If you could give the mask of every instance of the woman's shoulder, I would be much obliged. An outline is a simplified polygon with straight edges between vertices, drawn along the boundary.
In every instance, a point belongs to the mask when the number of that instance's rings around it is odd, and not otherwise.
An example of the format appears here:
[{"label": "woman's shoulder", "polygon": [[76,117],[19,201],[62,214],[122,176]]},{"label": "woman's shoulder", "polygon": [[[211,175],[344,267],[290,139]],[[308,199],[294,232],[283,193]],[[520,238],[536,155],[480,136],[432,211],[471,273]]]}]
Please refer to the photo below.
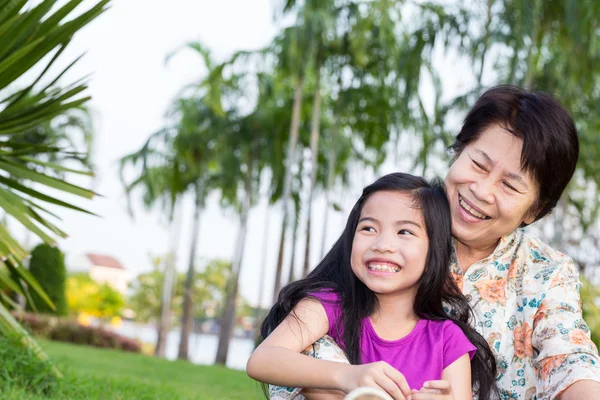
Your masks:
[{"label": "woman's shoulder", "polygon": [[522,257],[532,265],[536,265],[541,268],[559,267],[573,262],[571,258],[558,250],[553,248],[538,237],[523,231],[520,243],[520,252]]}]

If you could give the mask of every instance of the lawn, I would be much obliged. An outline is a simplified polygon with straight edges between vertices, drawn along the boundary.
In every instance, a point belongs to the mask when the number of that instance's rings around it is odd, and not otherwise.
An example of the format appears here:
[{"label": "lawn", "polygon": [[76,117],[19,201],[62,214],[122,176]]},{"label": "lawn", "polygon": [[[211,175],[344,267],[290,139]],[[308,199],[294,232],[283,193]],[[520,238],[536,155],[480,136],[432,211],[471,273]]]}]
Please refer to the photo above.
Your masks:
[{"label": "lawn", "polygon": [[2,399],[27,399],[31,400],[52,399],[200,399],[221,399],[226,400],[259,399],[263,398],[259,385],[246,376],[244,372],[213,366],[199,366],[179,361],[169,361],[141,355],[56,342],[40,341],[42,346],[66,376],[59,388],[52,396],[47,396],[28,394],[21,388],[10,388],[2,394]]}]

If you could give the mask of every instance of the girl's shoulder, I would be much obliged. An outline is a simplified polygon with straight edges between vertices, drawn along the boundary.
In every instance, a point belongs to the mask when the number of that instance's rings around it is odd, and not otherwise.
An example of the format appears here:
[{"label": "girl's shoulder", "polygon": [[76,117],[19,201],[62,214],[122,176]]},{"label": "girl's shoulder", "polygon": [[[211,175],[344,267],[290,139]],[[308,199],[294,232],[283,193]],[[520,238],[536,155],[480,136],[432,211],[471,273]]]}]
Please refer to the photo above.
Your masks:
[{"label": "girl's shoulder", "polygon": [[428,334],[441,339],[458,338],[466,337],[462,329],[453,321],[448,319],[449,320],[424,320],[425,326]]},{"label": "girl's shoulder", "polygon": [[335,290],[331,289],[324,289],[319,291],[310,293],[310,296],[313,297],[322,302],[339,303],[341,299],[339,295]]}]

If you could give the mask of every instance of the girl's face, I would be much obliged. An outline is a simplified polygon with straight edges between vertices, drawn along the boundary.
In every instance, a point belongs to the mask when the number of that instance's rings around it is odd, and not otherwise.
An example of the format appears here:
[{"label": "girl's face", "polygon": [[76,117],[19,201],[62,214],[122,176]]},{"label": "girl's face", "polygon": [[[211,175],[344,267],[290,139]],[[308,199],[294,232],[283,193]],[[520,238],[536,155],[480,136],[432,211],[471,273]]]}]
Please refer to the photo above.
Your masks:
[{"label": "girl's face", "polygon": [[376,294],[383,295],[407,293],[414,296],[418,287],[418,282],[424,270],[429,246],[429,241],[421,210],[414,206],[414,202],[410,194],[397,191],[381,191],[372,194],[366,201],[362,209],[354,236],[351,257],[351,267],[357,278]]}]

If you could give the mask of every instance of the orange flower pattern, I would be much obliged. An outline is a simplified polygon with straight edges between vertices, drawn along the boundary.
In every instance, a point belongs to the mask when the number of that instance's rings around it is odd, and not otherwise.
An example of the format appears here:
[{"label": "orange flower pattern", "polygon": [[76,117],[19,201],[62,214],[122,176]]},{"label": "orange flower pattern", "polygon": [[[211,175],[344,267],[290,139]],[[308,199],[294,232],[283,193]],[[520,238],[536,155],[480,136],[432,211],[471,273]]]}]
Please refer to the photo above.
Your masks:
[{"label": "orange flower pattern", "polygon": [[486,258],[470,266],[464,274],[454,258],[450,267],[455,280],[463,283],[462,289],[474,311],[476,328],[489,343],[496,356],[498,368],[497,383],[501,392],[501,399],[514,399],[545,400],[554,399],[559,393],[578,380],[590,379],[600,382],[600,359],[596,348],[590,337],[589,329],[582,318],[579,292],[578,270],[571,259],[546,245],[523,230],[520,229],[501,239],[493,253]]}]

